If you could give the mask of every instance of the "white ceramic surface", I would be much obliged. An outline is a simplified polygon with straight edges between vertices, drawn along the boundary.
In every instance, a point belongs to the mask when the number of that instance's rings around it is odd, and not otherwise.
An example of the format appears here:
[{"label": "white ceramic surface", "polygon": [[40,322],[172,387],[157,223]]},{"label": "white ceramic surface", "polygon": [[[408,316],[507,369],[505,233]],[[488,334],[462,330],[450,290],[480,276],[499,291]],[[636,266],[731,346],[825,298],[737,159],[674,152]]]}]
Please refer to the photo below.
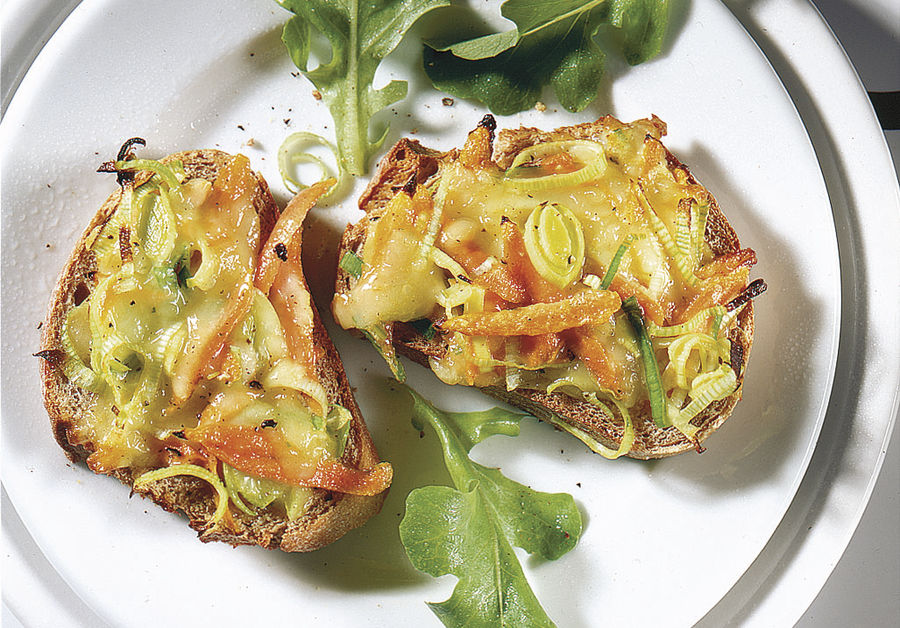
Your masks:
[{"label": "white ceramic surface", "polygon": [[[744,403],[702,457],[683,457],[652,464],[608,464],[543,426],[531,425],[519,439],[484,444],[477,457],[538,488],[574,492],[590,522],[580,548],[558,563],[525,565],[546,609],[564,625],[589,625],[595,608],[610,622],[628,610],[628,597],[665,579],[667,592],[641,618],[682,625],[701,617],[736,581],[765,544],[789,504],[812,450],[831,380],[839,309],[834,231],[817,164],[791,104],[753,44],[718,5],[698,1],[680,39],[665,58],[621,76],[593,111],[610,110],[625,119],[655,112],[670,123],[670,147],[714,190],[745,241],[761,255],[758,272],[768,280],[771,294],[791,294],[790,309],[766,300],[760,303],[760,330]],[[3,339],[5,364],[32,350],[48,289],[66,250],[111,184],[91,174],[96,149],[105,157],[123,137],[141,132],[156,155],[182,147],[214,144],[235,151],[252,135],[255,145],[244,149],[274,184],[273,152],[286,130],[329,125],[326,113],[311,98],[309,85],[291,76],[275,30],[284,15],[262,3],[250,20],[232,21],[225,9],[190,8],[202,18],[216,17],[207,35],[192,43],[192,64],[177,60],[186,36],[159,5],[163,33],[129,37],[130,47],[168,63],[164,70],[143,67],[141,76],[99,65],[118,20],[128,20],[125,3],[90,2],[76,11],[34,66],[4,120]],[[165,619],[165,599],[179,606],[179,586],[196,583],[164,560],[174,554],[187,564],[215,565],[197,612],[233,619],[273,593],[285,602],[270,611],[282,617],[312,596],[311,607],[366,614],[377,624],[429,617],[421,601],[446,598],[452,582],[430,583],[403,566],[394,531],[403,496],[432,450],[410,455],[405,449],[422,447],[404,421],[395,422],[372,374],[385,372],[365,346],[338,335],[339,348],[351,357],[351,373],[383,453],[395,462],[399,481],[380,520],[329,549],[309,557],[284,557],[254,550],[200,547],[180,521],[135,500],[127,502],[123,487],[80,469],[67,469],[46,431],[32,387],[9,399],[14,374],[4,369],[4,483],[28,528],[61,574],[100,614],[116,624],[133,622],[135,603],[148,623]],[[480,113],[461,102],[447,110],[434,94],[417,92],[392,115],[392,138],[417,129],[424,142],[445,147],[457,144]],[[482,398],[435,385],[427,374],[415,371],[414,384],[435,399],[460,408],[486,404]],[[323,237],[354,214],[335,209],[322,211],[315,227]],[[549,126],[578,117],[550,112],[505,121]],[[77,561],[100,548],[107,561],[100,573],[84,573]],[[671,530],[697,529],[698,544],[671,548]],[[578,611],[572,616],[572,594],[564,576],[579,572]],[[666,97],[679,89],[707,96],[689,103]],[[63,503],[69,516],[54,523],[41,516]],[[347,578],[362,564],[379,582]],[[672,65],[692,67],[688,77],[673,77]],[[770,146],[777,143],[784,161],[772,163]],[[34,233],[35,212],[48,228]],[[273,582],[266,572],[272,569],[285,574]],[[17,219],[27,205],[31,223]],[[30,497],[45,494],[49,508]],[[370,539],[385,538],[374,551]]]}]

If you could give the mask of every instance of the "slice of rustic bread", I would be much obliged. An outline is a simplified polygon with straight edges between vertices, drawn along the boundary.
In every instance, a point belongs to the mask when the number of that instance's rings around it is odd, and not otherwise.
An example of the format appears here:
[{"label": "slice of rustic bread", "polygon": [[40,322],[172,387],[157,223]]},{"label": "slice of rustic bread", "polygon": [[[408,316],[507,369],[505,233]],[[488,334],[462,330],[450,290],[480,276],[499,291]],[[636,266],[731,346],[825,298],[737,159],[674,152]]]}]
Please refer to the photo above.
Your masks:
[{"label": "slice of rustic bread", "polygon": [[[177,476],[147,484],[135,491],[147,496],[167,510],[184,512],[202,541],[223,541],[234,545],[253,544],[290,551],[311,551],[331,543],[350,530],[361,525],[380,510],[386,493],[368,497],[315,489],[306,513],[291,522],[283,511],[270,507],[253,516],[232,509],[233,530],[210,524],[217,503],[216,493],[207,482],[191,476]],[[122,201],[123,193],[121,189],[108,198],[85,230],[64,267],[52,296],[42,335],[42,373],[44,400],[55,438],[73,462],[85,461],[96,447],[90,439],[77,438],[79,422],[84,420],[94,400],[94,393],[80,389],[67,379],[60,368],[62,327],[69,310],[85,299],[93,287],[96,260],[88,247],[89,235],[110,219]],[[323,355],[317,362],[317,375],[327,392],[329,402],[344,406],[352,415],[348,440],[341,461],[348,466],[361,469],[370,468],[380,460],[353,395],[341,361],[314,306],[314,343],[323,349]],[[218,150],[195,150],[171,155],[160,161],[167,163],[177,160],[183,162],[188,179],[201,178],[214,181],[231,156]],[[280,213],[264,179],[257,174],[258,184],[253,196],[253,204],[260,218],[263,242],[268,235]],[[132,469],[123,468],[111,473],[130,487],[135,479]]]},{"label": "slice of rustic bread", "polygon": [[[346,250],[361,252],[369,222],[382,216],[388,201],[414,176],[422,184],[440,173],[441,164],[457,159],[458,151],[454,149],[444,153],[426,148],[415,140],[401,139],[381,161],[372,180],[359,202],[359,207],[367,213],[358,223],[348,226],[343,235],[339,260]],[[643,459],[666,457],[694,448],[718,428],[730,415],[741,397],[744,368],[751,349],[753,334],[753,306],[750,302],[741,312],[729,338],[742,360],[738,375],[739,386],[733,394],[708,406],[692,423],[698,426],[696,445],[674,427],[658,428],[648,410],[632,412],[636,437],[628,456]],[[538,390],[520,389],[510,392],[503,387],[492,386],[481,389],[486,393],[556,425],[566,424],[584,432],[614,450],[623,437],[624,427],[620,420],[613,420],[594,405],[561,392],[547,393]],[[493,160],[502,168],[507,168],[517,153],[534,144],[555,140],[578,139],[599,140],[623,124],[610,115],[596,121],[547,131],[524,127],[499,131],[494,143]],[[429,356],[442,357],[448,349],[445,337],[438,332],[428,341],[407,323],[395,323],[392,337],[398,352],[427,367]],[[741,248],[736,234],[710,194],[710,209],[704,237],[716,256],[737,251]],[[687,168],[666,148],[667,166],[671,171],[681,170],[692,184],[698,184]],[[339,268],[336,283],[336,293],[349,290],[350,275]],[[665,134],[665,124],[655,117],[635,123]]]}]

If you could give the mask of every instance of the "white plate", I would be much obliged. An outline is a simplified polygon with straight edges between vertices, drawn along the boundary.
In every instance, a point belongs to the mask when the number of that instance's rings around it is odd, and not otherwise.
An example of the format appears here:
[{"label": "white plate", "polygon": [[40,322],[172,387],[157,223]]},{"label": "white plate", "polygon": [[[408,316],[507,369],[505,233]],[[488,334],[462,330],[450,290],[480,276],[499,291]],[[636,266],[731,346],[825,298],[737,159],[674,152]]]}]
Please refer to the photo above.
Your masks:
[{"label": "white plate", "polygon": [[[381,516],[327,549],[303,556],[199,544],[182,520],[140,499],[128,499],[126,487],[67,463],[51,437],[41,405],[34,351],[49,292],[72,243],[115,183],[93,171],[128,136],[146,137],[148,157],[204,145],[245,152],[282,198],[273,155],[287,131],[330,129],[332,121],[306,81],[296,77],[278,38],[286,13],[267,0],[228,6],[210,2],[141,4],[98,0],[81,4],[54,36],[23,81],[0,127],[3,174],[3,484],[27,529],[58,572],[98,615],[115,625],[155,626],[196,621],[257,624],[289,618],[315,624],[437,625],[424,603],[447,598],[454,579],[430,580],[407,564],[395,528],[410,487],[440,480],[434,438],[418,439],[385,384],[386,370],[370,348],[340,332],[334,334],[379,449],[395,466],[396,482]],[[610,59],[616,81],[602,90],[597,104],[583,114],[528,112],[499,122],[550,127],[610,112],[625,120],[656,113],[670,124],[669,147],[711,188],[743,240],[761,259],[753,274],[766,278],[770,291],[758,302],[756,339],[742,403],[702,456],[691,454],[653,463],[607,462],[545,425],[529,422],[517,439],[493,439],[475,449],[475,457],[538,489],[570,492],[577,498],[589,524],[577,549],[555,563],[524,562],[528,577],[546,610],[561,625],[611,624],[688,625],[698,620],[722,599],[763,550],[790,505],[813,452],[829,398],[837,352],[840,309],[839,260],[831,209],[819,165],[794,105],[765,58],[729,12],[710,0],[692,2],[677,40],[663,58],[625,73]],[[456,147],[484,111],[458,100],[452,108],[441,106],[441,95],[425,89],[421,72],[409,70],[418,48],[407,41],[388,67],[411,81],[412,95],[382,117],[393,124],[389,142],[415,131],[426,146]],[[410,383],[440,405],[458,410],[490,405],[476,392],[441,386],[425,370],[409,367]],[[318,211],[311,227],[324,244],[357,215],[351,203]]]}]

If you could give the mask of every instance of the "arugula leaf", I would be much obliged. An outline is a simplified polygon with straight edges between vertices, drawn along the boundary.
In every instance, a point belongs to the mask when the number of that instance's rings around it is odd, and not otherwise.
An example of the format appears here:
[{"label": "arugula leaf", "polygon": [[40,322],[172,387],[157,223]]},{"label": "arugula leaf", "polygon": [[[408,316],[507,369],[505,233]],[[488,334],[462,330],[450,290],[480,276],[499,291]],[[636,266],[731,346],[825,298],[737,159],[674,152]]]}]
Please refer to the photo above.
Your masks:
[{"label": "arugula leaf", "polygon": [[[369,159],[385,140],[388,127],[374,140],[369,140],[369,125],[372,115],[407,96],[407,81],[394,80],[381,89],[373,89],[374,75],[381,62],[399,43],[406,32],[420,16],[438,7],[449,5],[449,0],[371,0],[363,3],[358,0],[279,0],[280,5],[295,14],[285,25],[282,38],[293,62],[322,94],[335,122],[338,148],[342,165],[350,174],[359,175],[366,172]],[[308,67],[311,40],[314,29],[330,42],[332,56],[329,62],[312,69]]]},{"label": "arugula leaf", "polygon": [[557,559],[575,546],[582,531],[581,515],[570,495],[538,492],[508,479],[496,469],[490,469],[472,461],[467,455],[472,446],[494,434],[518,435],[522,415],[497,408],[483,412],[465,413],[447,413],[438,410],[409,388],[414,401],[413,421],[418,430],[427,422],[436,432],[442,445],[445,462],[455,487],[431,486],[413,490],[407,498],[406,513],[400,525],[401,540],[413,565],[432,576],[454,574],[459,580],[450,598],[441,603],[428,603],[431,609],[446,626],[553,626],[528,584],[513,549],[513,544],[546,559]]},{"label": "arugula leaf", "polygon": [[632,64],[642,63],[659,53],[665,33],[668,11],[668,0],[549,0],[541,3],[528,0],[507,0],[501,7],[502,15],[516,24],[516,29],[458,42],[448,46],[431,46],[425,48],[425,70],[435,87],[462,98],[472,98],[486,105],[496,114],[509,115],[535,106],[544,85],[551,84],[562,106],[571,111],[581,111],[595,99],[604,68],[604,54],[595,40],[601,27],[608,24],[614,28],[627,61]]},{"label": "arugula leaf", "polygon": [[668,0],[613,0],[610,5],[609,23],[620,30],[622,51],[626,61],[631,65],[637,65],[651,59],[660,52],[667,28],[668,18]]}]

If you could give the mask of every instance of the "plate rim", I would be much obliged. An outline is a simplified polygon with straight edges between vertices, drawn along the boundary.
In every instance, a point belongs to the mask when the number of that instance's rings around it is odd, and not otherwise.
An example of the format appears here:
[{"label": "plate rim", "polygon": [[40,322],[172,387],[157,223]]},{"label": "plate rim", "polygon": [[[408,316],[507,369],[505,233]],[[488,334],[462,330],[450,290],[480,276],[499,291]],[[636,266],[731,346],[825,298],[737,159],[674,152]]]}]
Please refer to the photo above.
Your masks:
[{"label": "plate rim", "polygon": [[[781,79],[782,85],[784,85],[784,81],[781,78],[780,74],[776,71],[775,70],[776,77],[777,75],[780,81]],[[834,377],[834,366],[832,366],[832,377],[830,378],[833,383]],[[877,472],[875,476],[876,477],[872,477],[871,484],[874,484],[875,479],[877,476]],[[768,61],[769,61],[769,59],[768,55],[764,54],[763,53],[763,57]],[[798,114],[801,120],[805,122],[802,115],[799,115],[799,111],[798,110]],[[840,312],[841,308],[840,306],[837,313],[840,318],[841,310]],[[756,42],[756,39],[750,35],[750,39]],[[741,26],[746,30],[745,26],[741,21]],[[871,485],[870,487],[868,492],[871,492]],[[791,98],[791,102],[794,102],[793,98]],[[808,466],[807,469],[806,473],[808,473]],[[821,425],[820,424],[819,429],[821,429]],[[889,432],[886,437],[889,436]],[[882,458],[883,460],[883,456],[882,454]],[[809,462],[807,459],[807,463]],[[818,438],[818,433],[817,436]],[[848,540],[849,542],[849,537]]]}]

